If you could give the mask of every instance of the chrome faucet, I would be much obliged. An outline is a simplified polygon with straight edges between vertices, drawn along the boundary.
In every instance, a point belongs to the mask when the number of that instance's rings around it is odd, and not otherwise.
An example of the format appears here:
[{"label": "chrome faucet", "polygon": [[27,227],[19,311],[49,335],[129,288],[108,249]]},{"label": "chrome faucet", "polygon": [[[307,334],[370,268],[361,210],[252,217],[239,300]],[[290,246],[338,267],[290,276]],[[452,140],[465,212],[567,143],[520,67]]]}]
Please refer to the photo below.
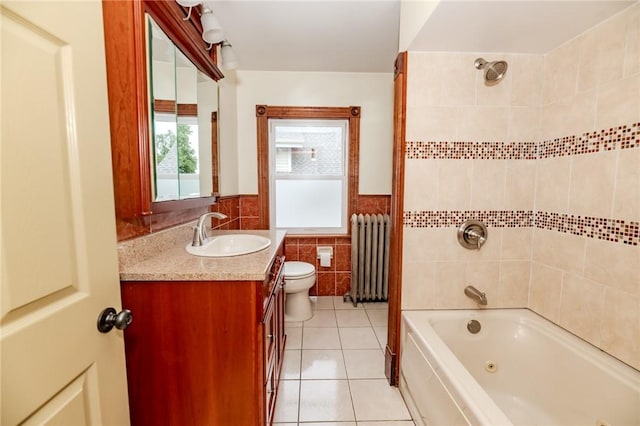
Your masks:
[{"label": "chrome faucet", "polygon": [[194,229],[194,233],[193,237],[192,246],[196,247],[201,246],[208,237],[206,230],[205,221],[210,217],[214,217],[218,219],[224,219],[228,217],[226,215],[218,212],[210,212],[204,214],[199,217],[196,227]]},{"label": "chrome faucet", "polygon": [[465,287],[464,292],[465,295],[470,298],[473,299],[478,303],[482,305],[487,305],[487,300],[485,292],[481,292],[473,286],[469,285],[469,286]]}]

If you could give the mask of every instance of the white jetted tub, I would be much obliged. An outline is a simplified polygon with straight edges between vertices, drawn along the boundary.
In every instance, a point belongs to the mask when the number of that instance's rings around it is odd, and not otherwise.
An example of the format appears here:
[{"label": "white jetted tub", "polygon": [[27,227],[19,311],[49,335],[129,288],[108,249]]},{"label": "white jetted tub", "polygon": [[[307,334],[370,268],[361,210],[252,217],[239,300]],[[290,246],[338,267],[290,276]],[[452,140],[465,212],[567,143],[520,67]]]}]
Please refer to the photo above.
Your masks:
[{"label": "white jetted tub", "polygon": [[[640,425],[640,372],[612,357],[525,308],[492,310],[403,311],[400,375],[400,388],[417,425],[580,425],[599,426]],[[470,330],[479,324],[468,325],[473,320],[480,324],[480,331],[474,334]]]}]

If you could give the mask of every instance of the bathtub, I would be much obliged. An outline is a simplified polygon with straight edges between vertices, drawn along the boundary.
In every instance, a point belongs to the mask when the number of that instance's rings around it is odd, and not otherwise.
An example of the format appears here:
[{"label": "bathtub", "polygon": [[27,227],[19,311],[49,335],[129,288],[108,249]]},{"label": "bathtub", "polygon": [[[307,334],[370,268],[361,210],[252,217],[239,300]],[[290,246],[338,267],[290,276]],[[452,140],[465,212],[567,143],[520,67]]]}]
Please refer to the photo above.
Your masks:
[{"label": "bathtub", "polygon": [[[403,311],[400,374],[400,390],[417,425],[584,425],[597,426],[640,425],[640,372],[632,368],[530,311],[525,309],[500,309],[492,310]],[[482,329],[474,335],[466,328],[470,320],[478,320]]]}]

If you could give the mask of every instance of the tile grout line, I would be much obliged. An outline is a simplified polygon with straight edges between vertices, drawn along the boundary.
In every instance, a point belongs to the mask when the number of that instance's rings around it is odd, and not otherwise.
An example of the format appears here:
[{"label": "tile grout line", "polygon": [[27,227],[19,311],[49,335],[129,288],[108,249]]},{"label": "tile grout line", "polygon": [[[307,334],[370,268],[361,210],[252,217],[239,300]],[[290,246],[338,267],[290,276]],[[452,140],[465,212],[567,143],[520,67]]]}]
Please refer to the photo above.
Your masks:
[{"label": "tile grout line", "polygon": [[[344,348],[342,342],[342,338],[340,332],[340,327],[337,321],[337,314],[336,317],[336,323],[338,327],[338,335],[340,343],[341,348],[341,352],[344,366],[347,385],[349,391],[351,406],[353,413],[353,418],[355,423],[357,424],[357,420],[355,406],[353,399],[353,394],[349,377],[349,373],[346,366],[346,362],[344,354]],[[334,301],[334,314],[335,312],[335,298]]]},{"label": "tile grout line", "polygon": [[[334,316],[336,319],[336,327],[338,334],[338,338],[340,345],[340,352],[342,356],[343,365],[344,365],[347,384],[349,390],[354,417],[354,422],[357,423],[355,408],[351,386],[351,380],[374,380],[365,378],[357,379],[351,379],[346,367],[346,362],[344,352],[345,351],[340,333],[340,328],[350,328],[348,327],[342,327],[338,324],[337,319],[335,303],[333,309]],[[300,425],[300,419],[302,403],[302,395],[301,390],[302,386],[302,359],[304,348],[304,334],[305,324],[304,320],[301,324],[301,339],[300,348],[297,349],[300,353],[298,380],[298,391],[297,424]],[[369,325],[361,328],[370,328],[374,333],[379,349],[382,345],[378,337],[375,333],[375,329],[370,317],[367,309],[363,306]],[[341,380],[339,379],[317,379],[320,380]],[[367,350],[363,348],[358,348],[361,350]],[[324,327],[315,327],[318,328],[326,328]],[[339,423],[343,421],[335,421]]]}]

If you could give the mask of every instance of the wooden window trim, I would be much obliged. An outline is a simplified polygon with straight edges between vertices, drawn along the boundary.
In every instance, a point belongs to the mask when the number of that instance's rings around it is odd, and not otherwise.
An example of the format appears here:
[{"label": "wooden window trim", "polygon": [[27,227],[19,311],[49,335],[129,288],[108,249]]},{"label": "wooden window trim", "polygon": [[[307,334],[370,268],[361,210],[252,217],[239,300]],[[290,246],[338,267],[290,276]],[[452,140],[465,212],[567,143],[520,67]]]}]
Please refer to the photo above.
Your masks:
[{"label": "wooden window trim", "polygon": [[[293,107],[256,105],[257,129],[258,183],[258,229],[269,229],[270,219],[269,203],[270,197],[269,181],[270,177],[269,162],[269,136],[268,119],[322,119],[349,120],[349,142],[347,211],[348,217],[356,212],[359,183],[359,155],[360,121],[361,108],[357,106],[343,107]],[[348,230],[351,222],[347,220]]]},{"label": "wooden window trim", "polygon": [[153,112],[168,113],[176,114],[179,116],[192,116],[197,117],[198,111],[197,104],[176,104],[176,101],[171,100],[154,99],[153,104]]}]

